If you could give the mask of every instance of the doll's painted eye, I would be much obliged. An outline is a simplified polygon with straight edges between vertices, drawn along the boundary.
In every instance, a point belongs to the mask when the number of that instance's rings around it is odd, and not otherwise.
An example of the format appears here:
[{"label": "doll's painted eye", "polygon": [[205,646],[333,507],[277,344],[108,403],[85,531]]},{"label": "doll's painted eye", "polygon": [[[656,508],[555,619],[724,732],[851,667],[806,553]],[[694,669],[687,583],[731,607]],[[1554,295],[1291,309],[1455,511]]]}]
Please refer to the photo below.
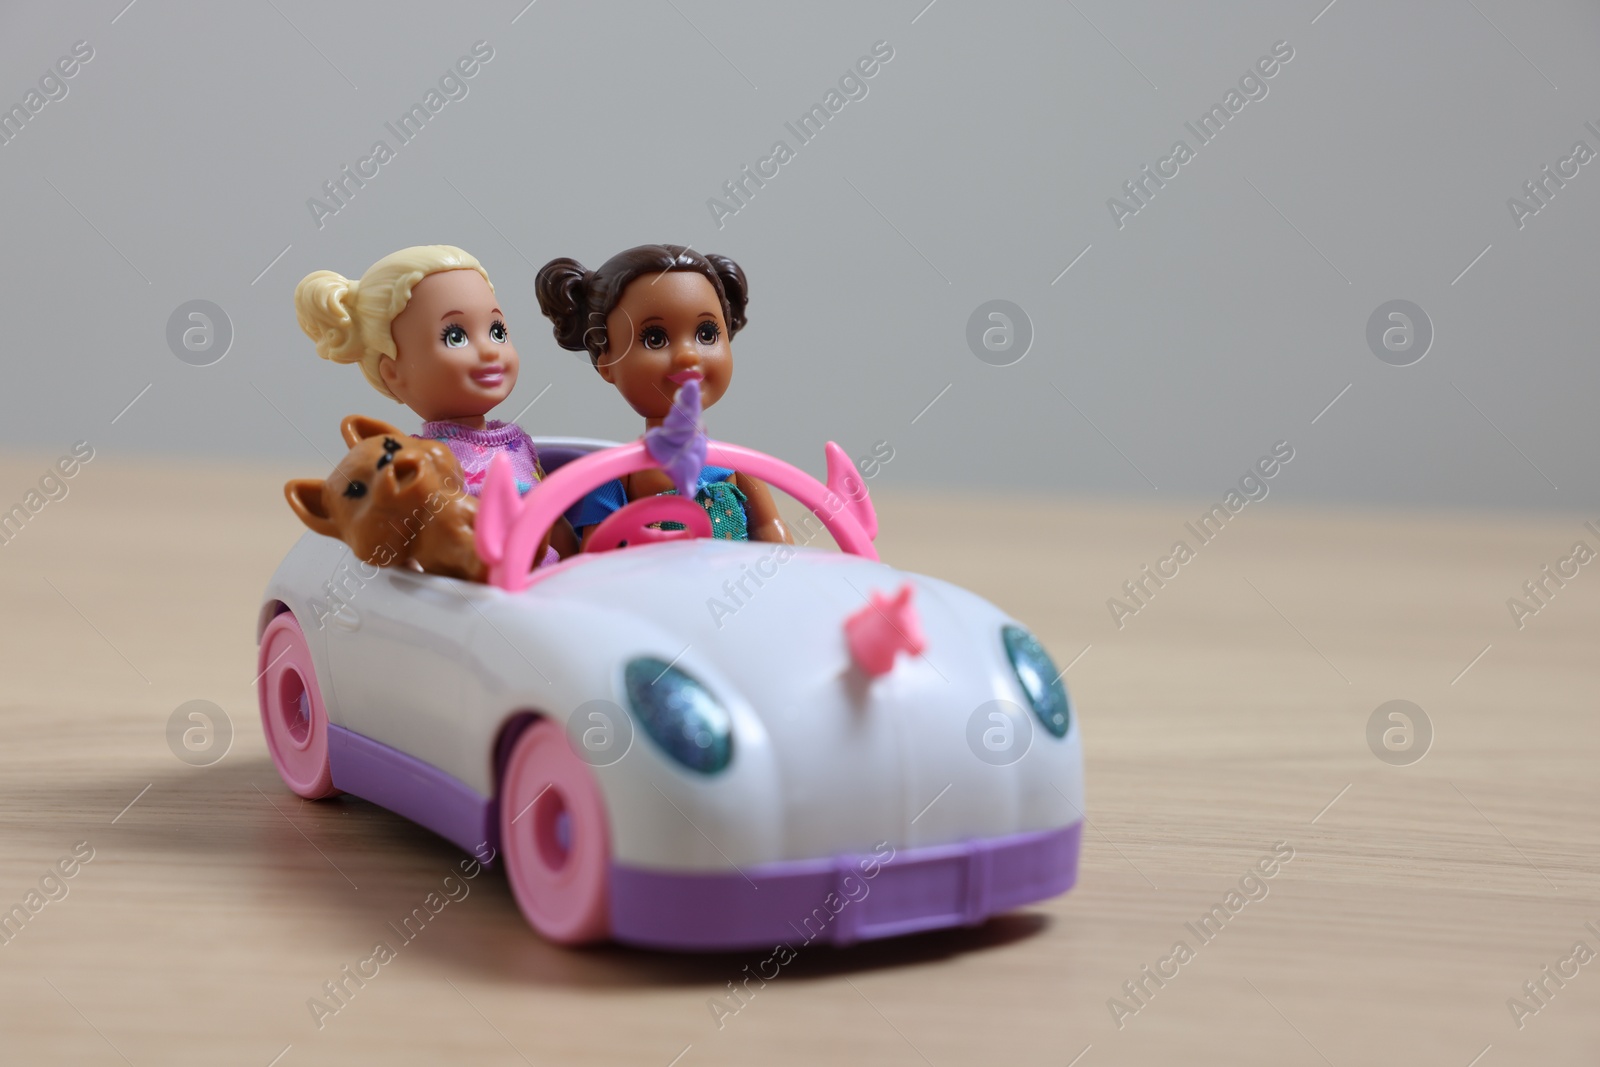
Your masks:
[{"label": "doll's painted eye", "polygon": [[447,347],[456,348],[466,347],[468,339],[467,333],[460,325],[452,323],[446,326],[441,333],[441,338]]},{"label": "doll's painted eye", "polygon": [[505,343],[508,337],[508,331],[504,323],[499,320],[495,320],[491,325],[489,331],[490,338],[497,343]]},{"label": "doll's painted eye", "polygon": [[711,320],[701,322],[698,328],[696,335],[699,342],[705,345],[711,345],[717,343],[720,333],[717,323]]},{"label": "doll's painted eye", "polygon": [[641,342],[645,348],[655,350],[664,349],[668,343],[668,336],[665,330],[659,326],[646,327],[641,334]]},{"label": "doll's painted eye", "polygon": [[352,499],[357,499],[362,497],[366,494],[367,488],[366,484],[362,481],[356,480],[351,480],[344,491],[343,495]]}]

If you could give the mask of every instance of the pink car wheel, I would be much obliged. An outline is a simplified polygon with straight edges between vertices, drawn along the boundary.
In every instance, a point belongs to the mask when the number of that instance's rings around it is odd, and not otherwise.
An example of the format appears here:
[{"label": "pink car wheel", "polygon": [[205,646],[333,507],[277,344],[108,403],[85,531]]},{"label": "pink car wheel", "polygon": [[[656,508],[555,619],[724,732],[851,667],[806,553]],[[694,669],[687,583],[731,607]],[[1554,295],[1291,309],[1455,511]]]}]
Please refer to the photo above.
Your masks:
[{"label": "pink car wheel", "polygon": [[608,896],[610,849],[604,802],[590,767],[574,753],[560,724],[540,719],[518,736],[506,767],[500,812],[502,850],[511,887],[522,913],[541,935],[557,943],[576,944],[606,939],[609,935]]},{"label": "pink car wheel", "polygon": [[298,795],[314,800],[335,795],[340,791],[333,786],[329,757],[328,719],[314,672],[310,650],[301,629],[291,612],[280,613],[269,623],[261,639],[258,662],[258,689],[264,734],[273,761],[284,782]]}]

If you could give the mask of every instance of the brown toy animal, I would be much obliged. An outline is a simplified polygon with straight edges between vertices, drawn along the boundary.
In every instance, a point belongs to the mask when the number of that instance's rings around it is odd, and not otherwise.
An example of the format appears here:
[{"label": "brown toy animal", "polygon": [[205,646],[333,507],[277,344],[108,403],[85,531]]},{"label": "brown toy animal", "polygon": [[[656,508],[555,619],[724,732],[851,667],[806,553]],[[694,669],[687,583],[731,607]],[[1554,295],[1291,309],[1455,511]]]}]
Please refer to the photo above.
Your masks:
[{"label": "brown toy animal", "polygon": [[416,438],[380,420],[352,414],[342,421],[341,430],[350,451],[326,480],[296,479],[285,484],[287,501],[304,523],[315,532],[344,541],[365,562],[380,566],[413,564],[428,573],[484,582],[488,569],[476,553],[473,530],[478,501],[467,493],[459,464],[447,446],[438,441]]}]

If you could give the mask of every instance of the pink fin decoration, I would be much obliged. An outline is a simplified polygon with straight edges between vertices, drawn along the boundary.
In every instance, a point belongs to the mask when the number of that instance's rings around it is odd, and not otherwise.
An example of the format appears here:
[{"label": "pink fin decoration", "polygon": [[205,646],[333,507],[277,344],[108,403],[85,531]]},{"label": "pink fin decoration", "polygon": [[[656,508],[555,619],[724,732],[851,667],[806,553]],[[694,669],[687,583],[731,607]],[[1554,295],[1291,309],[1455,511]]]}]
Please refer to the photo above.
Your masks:
[{"label": "pink fin decoration", "polygon": [[897,653],[920,655],[927,646],[918,616],[912,603],[913,587],[908,581],[892,597],[875,591],[870,594],[868,604],[848,617],[844,624],[847,642],[854,662],[869,676],[880,676],[892,669]]},{"label": "pink fin decoration", "polygon": [[490,567],[490,583],[503,588],[508,588],[504,581],[504,564],[509,534],[523,510],[522,499],[517,490],[515,474],[509,457],[502,451],[497,451],[490,461],[485,481],[479,497],[474,529],[475,546],[479,557]]},{"label": "pink fin decoration", "polygon": [[840,446],[830,440],[825,447],[827,474],[826,487],[840,499],[843,509],[852,515],[869,540],[874,540],[878,531],[878,523],[873,505],[864,482],[852,461]]}]

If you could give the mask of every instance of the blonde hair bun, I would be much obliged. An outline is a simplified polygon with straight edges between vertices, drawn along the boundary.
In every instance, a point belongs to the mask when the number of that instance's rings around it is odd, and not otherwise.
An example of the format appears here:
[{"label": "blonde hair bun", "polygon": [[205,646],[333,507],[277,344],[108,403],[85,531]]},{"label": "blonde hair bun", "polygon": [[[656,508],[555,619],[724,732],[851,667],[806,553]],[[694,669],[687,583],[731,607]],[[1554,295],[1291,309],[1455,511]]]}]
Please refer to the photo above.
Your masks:
[{"label": "blonde hair bun", "polygon": [[354,289],[358,285],[335,271],[319,270],[308,275],[297,285],[294,297],[297,321],[304,333],[313,340],[318,356],[337,363],[359,362],[363,354],[358,330],[354,329],[352,311],[355,301]]}]

